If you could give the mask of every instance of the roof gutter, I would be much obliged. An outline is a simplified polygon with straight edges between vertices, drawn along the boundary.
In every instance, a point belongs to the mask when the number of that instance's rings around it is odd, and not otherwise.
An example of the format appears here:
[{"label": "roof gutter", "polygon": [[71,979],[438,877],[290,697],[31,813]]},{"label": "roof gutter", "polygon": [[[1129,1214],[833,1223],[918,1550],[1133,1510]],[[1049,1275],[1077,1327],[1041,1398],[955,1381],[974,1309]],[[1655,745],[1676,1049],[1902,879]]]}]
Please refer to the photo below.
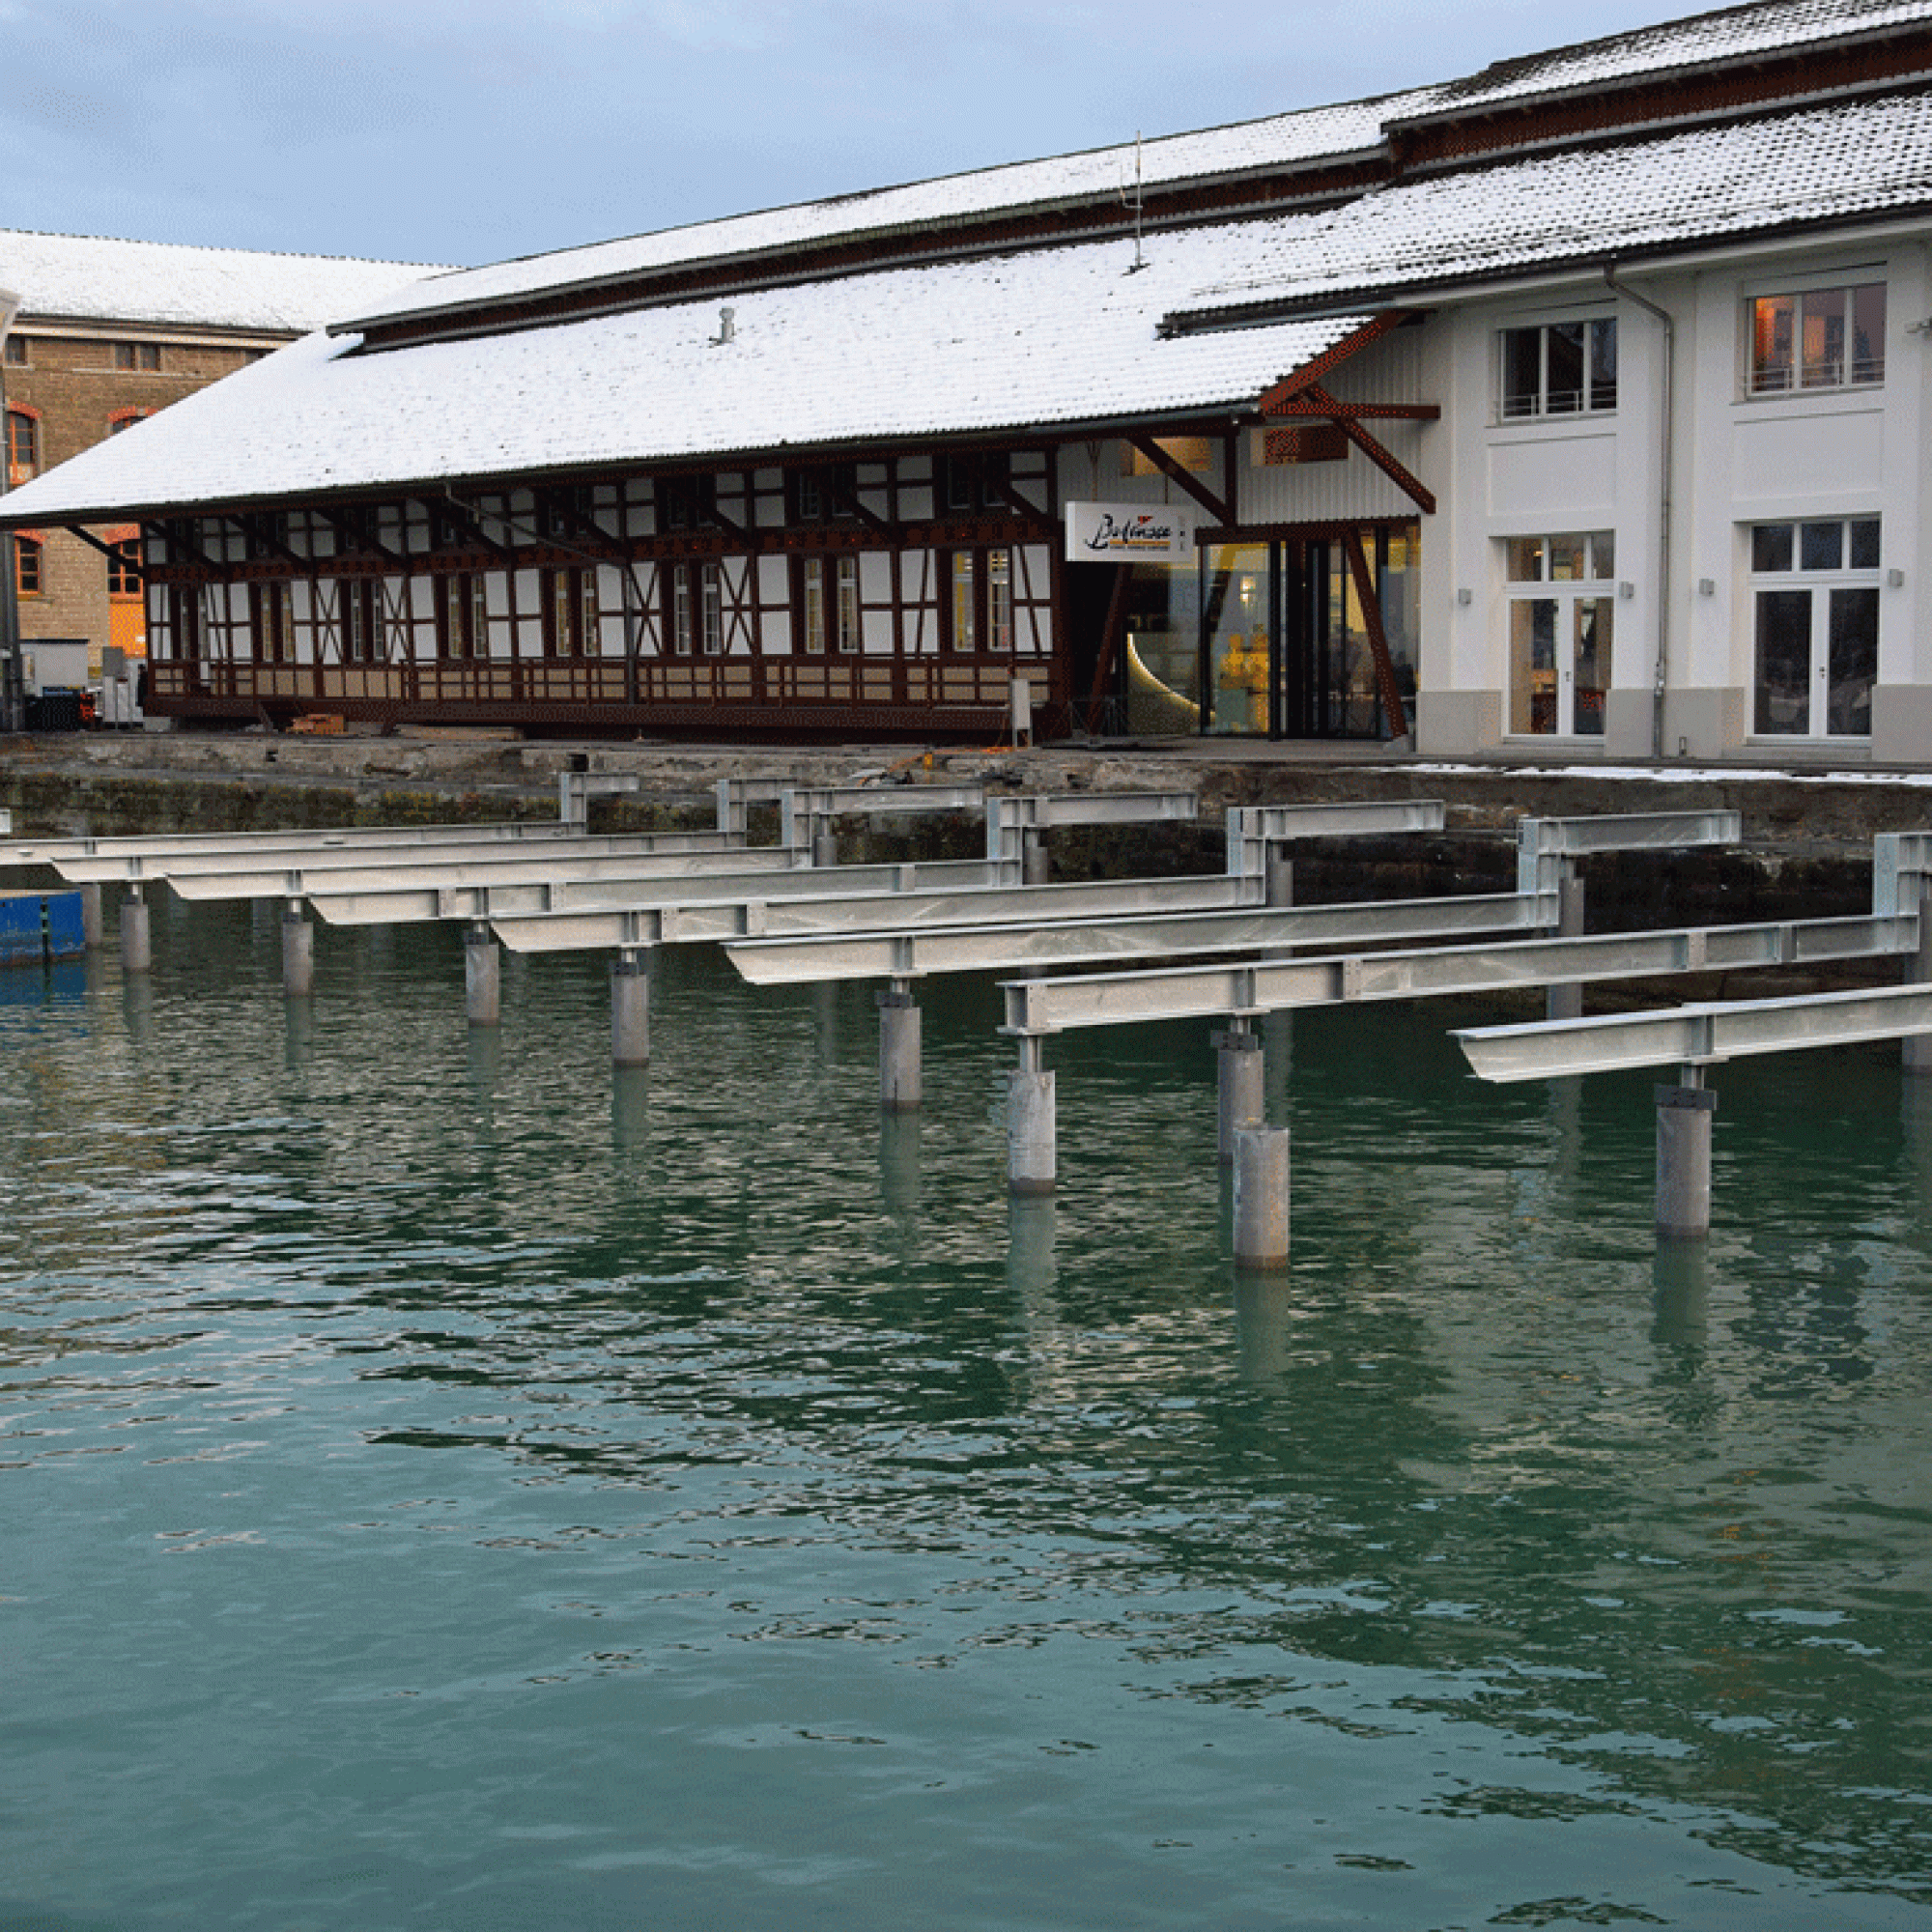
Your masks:
[{"label": "roof gutter", "polygon": [[1669,664],[1669,623],[1672,538],[1672,492],[1674,458],[1674,355],[1676,326],[1673,316],[1662,306],[1618,280],[1613,261],[1603,264],[1603,281],[1613,294],[1629,300],[1655,318],[1662,327],[1662,362],[1658,499],[1660,507],[1659,576],[1656,596],[1656,650],[1652,695],[1652,757],[1661,761],[1664,755],[1664,714]]}]

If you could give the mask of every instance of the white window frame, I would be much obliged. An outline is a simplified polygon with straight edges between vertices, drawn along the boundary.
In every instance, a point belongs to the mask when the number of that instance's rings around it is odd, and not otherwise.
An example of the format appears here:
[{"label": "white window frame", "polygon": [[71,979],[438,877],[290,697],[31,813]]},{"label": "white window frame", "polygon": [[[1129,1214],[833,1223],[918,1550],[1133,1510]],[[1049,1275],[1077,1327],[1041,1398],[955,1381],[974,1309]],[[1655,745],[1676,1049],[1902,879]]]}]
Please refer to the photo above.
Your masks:
[{"label": "white window frame", "polygon": [[[1616,316],[1563,317],[1535,323],[1508,325],[1498,329],[1496,337],[1496,418],[1506,424],[1614,413],[1618,406],[1618,335]],[[1550,385],[1550,340],[1555,331],[1580,329],[1581,388],[1555,392]],[[1511,390],[1512,338],[1535,337],[1536,372],[1534,391]],[[1607,343],[1610,372],[1606,386],[1595,378],[1600,345]],[[1525,398],[1530,407],[1513,407],[1518,398]]]},{"label": "white window frame", "polygon": [[[1872,694],[1876,686],[1880,609],[1882,521],[1875,515],[1835,518],[1781,519],[1745,526],[1749,589],[1751,736],[1768,742],[1869,743]],[[1805,597],[1807,650],[1803,699],[1788,680],[1777,693],[1767,688],[1764,673],[1766,600],[1772,596]],[[1861,608],[1870,611],[1869,655],[1872,673],[1861,688],[1841,678],[1833,690],[1833,619]],[[1804,566],[1806,532],[1834,528],[1841,532],[1837,565]],[[1791,531],[1790,568],[1759,568],[1760,532]],[[1833,724],[1834,711],[1840,718],[1863,716],[1859,729]],[[1781,703],[1790,724],[1775,721],[1772,708]],[[1871,560],[1854,565],[1851,558],[1860,553]]]},{"label": "white window frame", "polygon": [[[1602,741],[1610,681],[1616,600],[1614,532],[1601,530],[1519,536],[1503,540],[1505,587],[1504,683],[1506,736]],[[1580,546],[1581,568],[1567,576],[1555,576],[1563,547]],[[1536,606],[1548,606],[1548,638],[1539,638]],[[1580,682],[1579,667],[1594,662],[1597,684]],[[1524,546],[1535,546],[1532,572],[1523,572]],[[1549,724],[1541,726],[1534,721],[1546,697]],[[1547,644],[1549,663],[1540,662]]]}]

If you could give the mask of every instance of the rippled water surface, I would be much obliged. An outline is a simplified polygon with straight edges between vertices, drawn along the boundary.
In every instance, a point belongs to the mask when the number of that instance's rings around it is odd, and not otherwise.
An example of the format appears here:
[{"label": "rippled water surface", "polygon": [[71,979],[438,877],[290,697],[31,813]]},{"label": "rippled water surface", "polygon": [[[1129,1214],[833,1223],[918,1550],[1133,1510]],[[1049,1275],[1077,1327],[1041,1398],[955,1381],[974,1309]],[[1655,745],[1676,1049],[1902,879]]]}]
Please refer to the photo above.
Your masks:
[{"label": "rippled water surface", "polygon": [[752,992],[714,954],[674,952],[659,967],[649,1075],[612,1077],[603,960],[507,961],[501,1034],[469,1034],[452,934],[321,932],[315,1001],[285,1007],[273,913],[156,905],[153,985],[102,966],[0,976],[0,1918],[6,1928],[970,1928],[1931,1927],[1932,1112],[1883,1051],[1723,1068],[1709,1253],[1661,1256],[1650,1236],[1650,1080],[1492,1091],[1465,1078],[1441,1008],[1300,1016],[1269,1037],[1272,1117],[1294,1127],[1294,1266],[1279,1283],[1232,1274],[1206,1029],[1142,1028],[1058,1039],[1062,1191],[1052,1204],[1008,1205],[996,995],[981,981],[925,987],[926,1112],[881,1131],[871,990]]}]

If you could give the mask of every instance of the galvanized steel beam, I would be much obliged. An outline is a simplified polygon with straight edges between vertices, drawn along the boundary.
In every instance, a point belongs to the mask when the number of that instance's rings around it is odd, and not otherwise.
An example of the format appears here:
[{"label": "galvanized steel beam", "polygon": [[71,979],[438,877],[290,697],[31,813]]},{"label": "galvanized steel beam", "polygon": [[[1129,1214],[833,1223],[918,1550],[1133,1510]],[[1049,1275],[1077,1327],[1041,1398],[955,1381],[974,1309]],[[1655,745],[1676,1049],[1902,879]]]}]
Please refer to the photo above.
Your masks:
[{"label": "galvanized steel beam", "polygon": [[1758,1001],[1688,1005],[1671,1010],[1551,1024],[1459,1030],[1454,1034],[1478,1078],[1500,1083],[1668,1065],[1698,1066],[1736,1058],[1889,1039],[1932,1031],[1932,985],[1914,985]]},{"label": "galvanized steel beam", "polygon": [[[1220,876],[1035,887],[983,886],[952,892],[915,889],[890,879],[874,879],[877,890],[850,892],[873,874],[915,869],[852,867],[789,875],[771,896],[751,894],[663,905],[648,943],[624,936],[639,929],[637,911],[605,905],[555,906],[546,915],[522,917],[496,893],[491,895],[493,923],[511,951],[552,952],[638,943],[666,944],[787,936],[811,947],[810,971],[787,973],[781,963],[769,982],[738,961],[748,980],[777,983],[844,979],[914,977],[922,970],[965,970],[949,966],[900,972],[893,948],[923,938],[926,923],[958,937],[988,927],[1009,934],[1058,921],[1069,931],[1107,930],[1119,917],[1236,905],[1246,884]],[[865,951],[844,971],[839,958],[848,945]],[[917,867],[921,880],[940,867]],[[826,891],[816,897],[808,890],[822,883]]]},{"label": "galvanized steel beam", "polygon": [[1553,939],[1245,964],[1208,964],[1156,971],[1006,982],[1006,1035],[1032,1036],[1094,1026],[1202,1017],[1385,1000],[1489,993],[1511,987],[1892,955],[1916,943],[1917,920],[1854,918]]},{"label": "galvanized steel beam", "polygon": [[1742,815],[1734,810],[1591,815],[1569,818],[1527,818],[1519,822],[1519,890],[1525,892],[1555,891],[1564,862],[1582,855],[1616,851],[1669,850],[1736,843],[1742,837]]},{"label": "galvanized steel beam", "polygon": [[[787,983],[1065,965],[1100,960],[1151,959],[1212,952],[1262,952],[1308,945],[1386,942],[1410,937],[1534,929],[1548,921],[1536,897],[1511,894],[1341,905],[1139,915],[1124,905],[1111,917],[1095,912],[1056,920],[1046,915],[982,929],[897,930],[817,938],[748,940],[725,948],[741,974],[753,983]],[[1251,882],[1218,879],[1145,883],[1236,887]],[[1076,889],[1047,887],[1032,889],[1042,895]],[[1129,977],[1152,980],[1163,976],[1148,973]]]},{"label": "galvanized steel beam", "polygon": [[[530,921],[530,942],[515,951],[563,951],[644,942],[615,935],[608,940],[565,938],[565,931],[628,933],[624,916],[639,910],[710,906],[731,911],[771,898],[817,900],[862,899],[867,904],[922,904],[907,895],[983,888],[997,873],[982,861],[944,861],[870,867],[802,867],[587,879],[576,877],[442,885],[432,878],[415,885],[339,892],[327,881],[305,895],[320,916],[332,924],[356,925],[456,919]],[[734,920],[693,937],[724,938],[762,929]],[[574,923],[559,926],[555,944],[541,938],[542,923],[567,915]]]}]

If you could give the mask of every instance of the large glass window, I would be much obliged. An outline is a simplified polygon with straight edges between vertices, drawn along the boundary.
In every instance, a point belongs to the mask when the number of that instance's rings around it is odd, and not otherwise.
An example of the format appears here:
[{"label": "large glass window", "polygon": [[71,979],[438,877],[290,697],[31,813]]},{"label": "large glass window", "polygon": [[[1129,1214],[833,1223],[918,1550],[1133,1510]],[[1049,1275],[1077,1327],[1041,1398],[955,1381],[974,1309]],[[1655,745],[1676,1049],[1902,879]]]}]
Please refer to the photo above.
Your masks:
[{"label": "large glass window", "polygon": [[1615,593],[1613,536],[1601,531],[1508,539],[1505,544],[1508,585],[1508,731],[1520,735],[1602,736],[1605,726],[1605,696],[1609,678]]},{"label": "large glass window", "polygon": [[1506,419],[1613,411],[1617,401],[1617,336],[1614,317],[1512,328],[1501,331],[1501,415]]},{"label": "large glass window", "polygon": [[1881,524],[1875,518],[1760,525],[1750,531],[1754,630],[1754,731],[1760,735],[1817,736],[1869,736],[1872,687],[1876,682]]},{"label": "large glass window", "polygon": [[1763,395],[1882,384],[1885,374],[1886,288],[1882,282],[1759,297],[1751,302],[1750,393]]}]

